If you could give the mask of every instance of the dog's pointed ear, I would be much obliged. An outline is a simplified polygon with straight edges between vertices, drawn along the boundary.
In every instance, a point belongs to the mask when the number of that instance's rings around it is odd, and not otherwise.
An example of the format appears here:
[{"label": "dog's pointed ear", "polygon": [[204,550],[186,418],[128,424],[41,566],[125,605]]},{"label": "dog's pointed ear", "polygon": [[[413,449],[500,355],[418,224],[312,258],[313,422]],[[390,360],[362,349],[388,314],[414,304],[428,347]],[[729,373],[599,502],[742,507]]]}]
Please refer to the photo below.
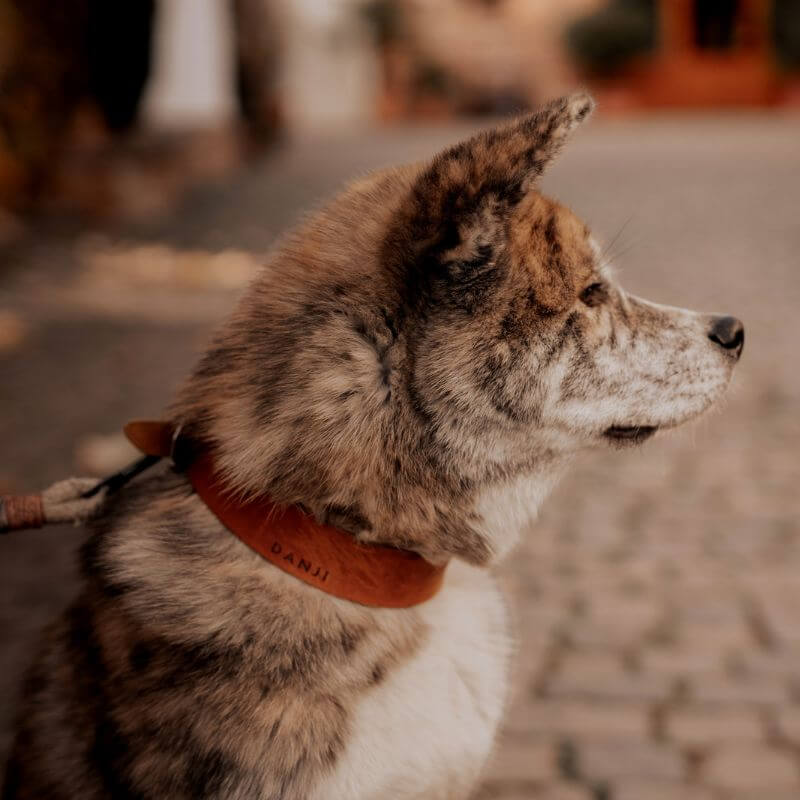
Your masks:
[{"label": "dog's pointed ear", "polygon": [[532,187],[547,165],[559,152],[569,135],[592,111],[595,103],[587,93],[581,92],[552,101],[536,112],[521,117],[504,126],[483,132],[441,153],[417,176],[408,202],[399,214],[386,252],[403,261],[414,260],[420,273],[445,278],[450,285],[489,286],[499,267],[499,249],[507,216]]},{"label": "dog's pointed ear", "polygon": [[429,221],[447,214],[455,205],[478,204],[478,198],[491,195],[508,205],[514,204],[530,190],[547,165],[559,152],[573,130],[589,116],[595,105],[589,93],[580,92],[553,100],[536,112],[520,117],[503,126],[483,132],[439,154],[417,180],[414,194],[417,207]]}]

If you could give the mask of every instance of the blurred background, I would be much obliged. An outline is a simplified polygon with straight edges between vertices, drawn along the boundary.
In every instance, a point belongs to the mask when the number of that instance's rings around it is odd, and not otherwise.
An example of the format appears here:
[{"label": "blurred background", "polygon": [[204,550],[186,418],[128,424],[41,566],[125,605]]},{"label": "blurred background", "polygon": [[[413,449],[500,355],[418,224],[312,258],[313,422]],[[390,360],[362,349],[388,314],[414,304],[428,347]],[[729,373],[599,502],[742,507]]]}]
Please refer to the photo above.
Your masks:
[{"label": "blurred background", "polygon": [[[130,417],[157,416],[278,235],[348,178],[380,166],[422,158],[497,119],[584,84],[595,92],[600,111],[545,177],[543,189],[574,208],[610,248],[626,287],[655,301],[736,314],[748,328],[745,352],[723,410],[632,453],[597,453],[583,458],[548,503],[519,552],[501,571],[517,623],[520,649],[507,722],[478,798],[573,800],[781,800],[800,797],[800,317],[800,4],[797,0],[118,0],[0,0],[0,494],[36,490],[68,474],[107,474],[133,456],[117,432]],[[11,535],[0,540],[0,762],[9,747],[13,706],[38,631],[76,592],[75,554],[84,533],[67,528]]]}]

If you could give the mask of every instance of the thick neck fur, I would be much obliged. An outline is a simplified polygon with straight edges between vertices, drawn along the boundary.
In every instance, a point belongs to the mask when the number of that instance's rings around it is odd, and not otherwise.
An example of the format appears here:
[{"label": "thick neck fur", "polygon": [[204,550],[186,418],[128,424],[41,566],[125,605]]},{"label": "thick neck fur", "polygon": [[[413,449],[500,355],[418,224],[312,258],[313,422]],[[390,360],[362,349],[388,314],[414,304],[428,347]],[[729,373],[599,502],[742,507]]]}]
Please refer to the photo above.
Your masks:
[{"label": "thick neck fur", "polygon": [[[458,407],[470,398],[442,397],[432,391],[428,341],[386,274],[376,267],[375,237],[368,228],[387,223],[368,214],[366,208],[394,208],[397,186],[409,178],[392,171],[365,190],[357,185],[324,219],[298,232],[276,252],[192,376],[172,412],[190,434],[210,443],[231,489],[244,495],[269,494],[276,502],[302,505],[318,519],[348,529],[360,538],[415,550],[435,562],[456,556],[483,565],[508,549],[511,521],[492,503],[514,493],[533,514],[558,469],[553,443],[518,443],[518,433]],[[362,247],[343,254],[339,243],[354,219],[365,219]]]}]

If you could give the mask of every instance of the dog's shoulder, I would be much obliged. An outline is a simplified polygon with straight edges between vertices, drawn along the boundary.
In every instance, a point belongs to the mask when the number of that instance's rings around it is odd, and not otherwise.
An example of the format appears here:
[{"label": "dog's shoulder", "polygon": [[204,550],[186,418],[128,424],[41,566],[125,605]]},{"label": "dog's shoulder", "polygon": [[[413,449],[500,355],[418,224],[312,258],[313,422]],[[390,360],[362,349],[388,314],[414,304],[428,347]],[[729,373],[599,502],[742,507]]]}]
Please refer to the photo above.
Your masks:
[{"label": "dog's shoulder", "polygon": [[[30,722],[21,728],[28,752],[18,747],[17,770],[30,778],[34,759],[42,762],[38,773],[46,775],[55,744],[65,786],[83,787],[84,796],[253,796],[308,797],[321,786],[389,785],[399,752],[412,743],[451,741],[444,755],[456,774],[486,752],[503,702],[493,681],[485,681],[486,673],[502,673],[506,649],[502,610],[485,574],[452,566],[442,593],[418,609],[370,609],[330,597],[279,571],[222,528],[179,475],[167,473],[138,482],[112,502],[96,522],[81,555],[86,587],[78,600],[50,633],[23,709]],[[375,735],[375,715],[384,715],[383,734]],[[420,780],[433,780],[433,770],[420,772]]]}]

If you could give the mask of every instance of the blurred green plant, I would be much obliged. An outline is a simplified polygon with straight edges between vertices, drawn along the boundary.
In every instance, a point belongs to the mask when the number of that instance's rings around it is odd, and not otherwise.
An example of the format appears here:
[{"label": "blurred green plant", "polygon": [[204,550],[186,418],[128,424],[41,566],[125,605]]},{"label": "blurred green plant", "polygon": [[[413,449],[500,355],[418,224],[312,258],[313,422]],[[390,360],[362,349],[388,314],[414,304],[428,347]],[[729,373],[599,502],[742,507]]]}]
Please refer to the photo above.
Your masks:
[{"label": "blurred green plant", "polygon": [[775,0],[773,15],[773,33],[778,59],[781,65],[787,68],[800,68],[800,3],[796,0]]},{"label": "blurred green plant", "polygon": [[567,28],[566,35],[567,46],[578,64],[588,73],[600,76],[616,73],[635,56],[652,50],[656,45],[657,27],[655,0],[614,0],[609,5],[575,21]]}]

